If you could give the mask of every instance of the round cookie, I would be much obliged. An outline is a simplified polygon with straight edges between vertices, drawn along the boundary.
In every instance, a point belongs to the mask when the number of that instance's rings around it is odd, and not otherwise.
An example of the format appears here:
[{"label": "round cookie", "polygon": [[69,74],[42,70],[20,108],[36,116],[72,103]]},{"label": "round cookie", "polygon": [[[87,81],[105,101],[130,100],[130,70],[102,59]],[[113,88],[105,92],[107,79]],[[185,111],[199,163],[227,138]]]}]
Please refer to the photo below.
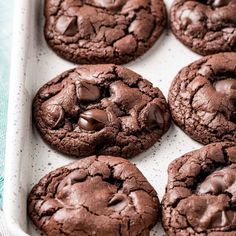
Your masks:
[{"label": "round cookie", "polygon": [[178,126],[191,137],[201,143],[206,144],[211,142],[228,141],[236,141],[236,59],[236,53],[220,53],[200,59],[187,66],[180,71],[172,83],[169,93],[169,103],[172,116]]},{"label": "round cookie", "polygon": [[156,223],[160,212],[160,204],[156,192],[139,170],[132,164],[125,159],[111,156],[91,156],[55,170],[51,172],[41,179],[33,188],[28,198],[28,213],[34,224],[49,236],[78,236],[76,235],[85,236],[89,235],[104,236],[112,236],[116,235],[129,236],[146,236]]},{"label": "round cookie", "polygon": [[109,63],[122,64],[130,61],[145,53],[155,42],[161,34],[166,24],[166,9],[163,0],[63,0],[59,1],[51,0],[45,0],[45,38],[51,48],[60,56],[72,62],[80,64]]},{"label": "round cookie", "polygon": [[192,50],[202,55],[207,55],[220,52],[236,52],[236,0],[209,0],[205,1],[187,0],[174,0],[171,9],[171,25],[172,31],[178,39]]},{"label": "round cookie", "polygon": [[168,169],[169,178],[165,194],[162,203],[162,209],[163,225],[168,236],[231,236],[236,235],[236,214],[235,210],[236,196],[236,143],[230,142],[211,144],[200,149],[186,154],[172,162]]},{"label": "round cookie", "polygon": [[109,64],[110,65],[84,65],[65,72],[43,86],[38,92],[33,103],[33,117],[36,125],[43,138],[53,147],[63,153],[79,157],[82,157],[95,154],[102,154],[126,157],[132,157],[152,146],[168,129],[170,125],[170,116],[167,104],[161,92],[158,88],[154,88],[151,83],[144,79],[139,75],[132,71],[123,67]]}]

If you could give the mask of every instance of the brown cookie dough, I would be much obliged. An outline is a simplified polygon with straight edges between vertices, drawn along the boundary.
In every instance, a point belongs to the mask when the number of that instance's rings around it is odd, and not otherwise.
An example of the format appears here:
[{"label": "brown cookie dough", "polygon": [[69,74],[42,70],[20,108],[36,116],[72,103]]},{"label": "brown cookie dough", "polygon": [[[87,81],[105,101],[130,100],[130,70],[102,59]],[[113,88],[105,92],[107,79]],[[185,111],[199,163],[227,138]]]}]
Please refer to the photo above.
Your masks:
[{"label": "brown cookie dough", "polygon": [[168,129],[170,125],[170,117],[167,104],[161,92],[158,88],[154,88],[151,83],[144,79],[139,75],[123,67],[109,64],[110,65],[84,65],[65,72],[43,86],[36,95],[33,105],[33,117],[36,125],[44,140],[56,149],[66,154],[81,157],[96,154],[107,154],[125,157],[130,157],[138,154],[152,146]]},{"label": "brown cookie dough", "polygon": [[55,170],[51,172],[41,179],[33,188],[28,198],[28,213],[34,224],[49,236],[114,236],[147,236],[152,228],[156,223],[159,215],[159,201],[156,192],[139,170],[132,164],[125,159],[111,156],[91,156]]},{"label": "brown cookie dough", "polygon": [[172,84],[169,93],[169,104],[173,119],[183,130],[185,132],[194,139],[204,144],[221,141],[232,141],[236,142],[236,53],[220,53],[200,59],[182,69],[178,74]]},{"label": "brown cookie dough", "polygon": [[57,54],[66,59],[75,63],[81,64],[88,63],[109,63],[122,64],[130,61],[145,53],[155,42],[161,34],[166,24],[166,13],[165,6],[162,0],[55,0],[45,0],[45,38],[49,45]]},{"label": "brown cookie dough", "polygon": [[236,52],[236,0],[209,0],[205,1],[199,0],[175,0],[172,5],[171,10],[171,27],[173,32],[178,39],[192,50],[198,53],[203,55],[207,55],[220,52]]},{"label": "brown cookie dough", "polygon": [[211,144],[200,149],[186,154],[171,163],[168,170],[169,177],[165,195],[162,203],[163,217],[163,224],[168,236],[232,236],[236,235],[236,213],[235,209],[236,199],[236,143],[224,142],[226,143],[217,143]]}]

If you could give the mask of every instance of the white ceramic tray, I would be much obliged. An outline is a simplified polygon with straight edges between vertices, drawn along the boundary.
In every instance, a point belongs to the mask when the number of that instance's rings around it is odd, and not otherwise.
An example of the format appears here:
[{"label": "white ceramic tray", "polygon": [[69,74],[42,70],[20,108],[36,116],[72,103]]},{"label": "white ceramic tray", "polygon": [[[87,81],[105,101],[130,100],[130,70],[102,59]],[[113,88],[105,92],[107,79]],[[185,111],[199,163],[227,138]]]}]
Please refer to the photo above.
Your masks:
[{"label": "white ceramic tray", "polygon": [[[5,176],[4,199],[3,207],[5,214],[6,222],[10,235],[17,236],[29,235],[36,236],[41,235],[31,223],[27,217],[26,210],[26,203],[27,195],[34,184],[43,176],[50,171],[56,168],[75,160],[54,151],[42,141],[32,124],[31,119],[31,107],[32,99],[37,90],[46,82],[65,70],[73,67],[74,65],[61,59],[48,48],[44,39],[43,32],[43,26],[44,22],[43,13],[43,0],[15,0],[14,27],[10,89],[6,153]],[[161,89],[166,97],[172,80],[177,73],[182,67],[199,58],[199,56],[195,54],[178,42],[170,31],[166,30],[156,44],[145,55],[126,65],[129,68],[139,73]],[[162,139],[146,152],[136,157],[131,159],[144,174],[156,190],[161,201],[163,196],[167,179],[167,168],[170,162],[181,155],[189,151],[201,146],[192,140],[173,124],[168,132]],[[165,234],[159,222],[158,224],[152,231],[151,235],[161,236]],[[168,11],[172,1],[166,0]]]}]

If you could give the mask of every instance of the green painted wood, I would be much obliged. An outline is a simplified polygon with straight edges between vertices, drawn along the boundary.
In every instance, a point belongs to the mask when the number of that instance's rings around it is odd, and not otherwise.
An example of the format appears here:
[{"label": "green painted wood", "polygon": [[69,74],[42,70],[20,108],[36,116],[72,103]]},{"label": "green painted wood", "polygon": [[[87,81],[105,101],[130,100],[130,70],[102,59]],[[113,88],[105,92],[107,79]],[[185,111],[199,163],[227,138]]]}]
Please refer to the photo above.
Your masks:
[{"label": "green painted wood", "polygon": [[10,60],[11,38],[12,21],[13,15],[13,0],[6,1],[0,1],[0,208],[2,204],[2,195],[4,167],[5,143],[6,132],[7,116],[8,92],[9,69],[10,65]]}]

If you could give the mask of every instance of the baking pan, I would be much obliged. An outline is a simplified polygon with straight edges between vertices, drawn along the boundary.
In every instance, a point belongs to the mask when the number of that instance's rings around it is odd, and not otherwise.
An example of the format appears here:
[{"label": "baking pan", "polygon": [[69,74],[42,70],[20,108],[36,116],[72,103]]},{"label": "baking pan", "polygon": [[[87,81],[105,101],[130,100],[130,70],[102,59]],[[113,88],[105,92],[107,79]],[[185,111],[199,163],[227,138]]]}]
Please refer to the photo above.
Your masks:
[{"label": "baking pan", "polygon": [[[32,224],[27,217],[27,206],[26,204],[27,196],[32,186],[42,177],[51,170],[76,160],[61,154],[51,149],[48,145],[44,143],[32,124],[31,111],[32,99],[38,89],[46,82],[65,70],[74,67],[73,63],[66,62],[49,49],[44,39],[43,32],[44,19],[43,14],[43,7],[44,1],[36,0],[19,0],[15,2],[14,19],[14,30],[11,69],[7,135],[5,173],[4,198],[3,207],[7,225],[10,235],[17,236],[23,236],[30,235],[34,236],[43,235]],[[143,56],[125,66],[140,74],[162,90],[165,96],[167,96],[171,82],[179,70],[184,66],[199,58],[199,56],[188,49],[179,42],[175,38],[168,28],[167,28],[155,45]],[[201,145],[195,142],[182,132],[179,128],[172,124],[167,134],[163,136],[162,140],[145,152],[129,160],[136,164],[157,191],[160,201],[164,193],[167,180],[167,169],[170,162],[181,155],[189,151],[200,147]],[[161,236],[165,234],[160,223],[158,223],[151,232],[151,235]],[[170,9],[171,0],[166,0],[167,9]]]}]

